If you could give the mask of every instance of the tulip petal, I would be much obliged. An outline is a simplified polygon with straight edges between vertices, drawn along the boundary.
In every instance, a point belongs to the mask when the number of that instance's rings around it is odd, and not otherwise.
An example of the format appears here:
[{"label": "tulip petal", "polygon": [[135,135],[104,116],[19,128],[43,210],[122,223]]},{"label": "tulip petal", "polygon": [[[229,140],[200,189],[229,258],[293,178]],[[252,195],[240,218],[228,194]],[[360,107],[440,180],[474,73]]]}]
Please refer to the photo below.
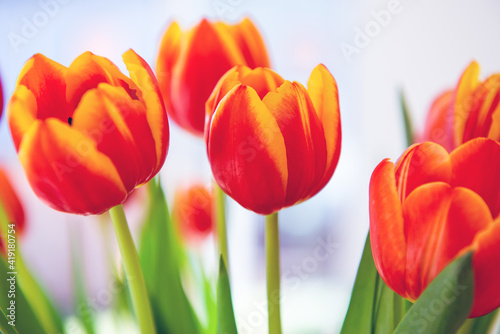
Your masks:
[{"label": "tulip petal", "polygon": [[146,119],[146,111],[144,106],[140,101],[132,100],[124,89],[106,84],[100,84],[97,89],[92,89],[85,94],[74,114],[72,127],[93,141],[98,151],[109,157],[115,166],[127,191],[133,190],[136,186],[145,182],[153,175],[156,165],[156,156],[155,145],[149,124]]},{"label": "tulip petal", "polygon": [[172,69],[179,56],[180,50],[180,43],[182,35],[181,29],[177,22],[173,22],[169,27],[164,35],[160,45],[159,53],[156,65],[156,72],[160,89],[165,103],[166,108],[169,112],[170,116],[178,123],[178,120],[172,103],[172,99],[170,95],[171,89],[172,73]]},{"label": "tulip petal", "polygon": [[321,182],[316,187],[312,194],[313,195],[322,189],[328,182],[331,178],[335,170],[340,156],[341,146],[341,123],[339,106],[338,91],[337,85],[335,79],[324,65],[319,64],[312,72],[308,82],[308,92],[314,106],[317,114],[322,124],[326,141],[326,149],[327,159],[326,168]]},{"label": "tulip petal", "polygon": [[225,73],[219,80],[213,90],[205,105],[206,114],[209,118],[214,113],[219,103],[226,95],[232,88],[241,83],[240,78],[243,73],[247,73],[251,71],[251,69],[243,65],[237,65]]},{"label": "tulip petal", "polygon": [[37,118],[37,103],[34,94],[25,86],[19,85],[14,92],[8,106],[8,115],[9,125],[12,137],[16,150],[18,150],[24,135],[36,120]]},{"label": "tulip petal", "polygon": [[426,119],[424,131],[420,139],[421,142],[428,141],[434,142],[444,147],[448,152],[452,151],[454,146],[453,137],[454,121],[453,108],[453,99],[455,96],[454,90],[448,90],[437,97],[432,104]]},{"label": "tulip petal", "polygon": [[233,43],[227,43],[223,35],[219,34],[215,28],[208,21],[204,20],[188,34],[186,45],[181,45],[181,52],[178,61],[170,74],[171,81],[169,94],[171,98],[172,109],[168,111],[176,122],[186,129],[198,135],[203,134],[205,123],[205,117],[204,110],[205,104],[218,80],[224,73],[235,65],[244,63],[244,59]]},{"label": "tulip petal", "polygon": [[407,243],[406,287],[410,297],[415,300],[427,286],[455,257],[468,250],[472,245],[475,235],[482,230],[486,229],[492,222],[492,217],[486,204],[480,196],[469,189],[460,187],[454,188],[444,182],[434,182],[418,187],[409,195],[403,205],[403,215],[405,223],[405,232]]},{"label": "tulip petal", "polygon": [[452,186],[461,186],[471,189],[482,197],[490,209],[493,217],[497,217],[500,212],[500,148],[500,144],[492,140],[484,138],[476,138],[462,145],[450,154],[450,158],[452,163],[453,173]]},{"label": "tulip petal", "polygon": [[[55,62],[40,54],[36,54],[28,60],[21,71],[18,81],[18,85],[26,86],[32,93],[35,98],[37,106],[36,111],[37,119],[42,120],[53,117],[65,122],[71,115],[71,109],[66,102],[66,92],[65,73],[67,68]],[[31,113],[34,111],[30,109],[25,112]],[[21,108],[15,112],[24,112]]]},{"label": "tulip petal", "polygon": [[37,120],[26,134],[19,149],[19,158],[24,168],[29,181],[38,197],[46,201],[48,205],[60,211],[84,214],[100,214],[121,203],[126,199],[127,194],[116,168],[108,157],[97,151],[96,147],[89,139],[70,127],[67,123],[52,118],[45,121]]},{"label": "tulip petal", "polygon": [[80,100],[85,92],[96,87],[101,83],[108,83],[117,86],[123,87],[129,94],[133,98],[137,99],[137,95],[141,94],[131,79],[127,78],[111,61],[106,58],[92,54],[91,52],[85,52],[76,58],[69,67],[66,74],[67,88],[66,97],[72,108],[76,109]]},{"label": "tulip petal", "polygon": [[278,88],[284,84],[285,80],[278,74],[270,69],[262,67],[256,68],[250,71],[248,67],[244,67],[248,71],[240,71],[240,81],[245,85],[252,87],[257,93],[261,99],[264,99],[268,93],[273,92],[277,92]]},{"label": "tulip petal", "polygon": [[285,200],[286,188],[288,180],[286,150],[285,143],[276,120],[260,99],[254,90],[244,85],[237,85],[221,101],[216,111],[212,117],[207,132],[207,152],[216,181],[223,190],[244,207],[261,214],[269,214],[282,208]]},{"label": "tulip petal", "polygon": [[215,25],[220,34],[229,33],[245,59],[246,65],[251,68],[262,67],[270,67],[269,61],[264,43],[257,29],[250,19],[246,18],[238,24],[234,25],[229,25],[222,22],[219,22]]},{"label": "tulip petal", "polygon": [[492,116],[492,122],[491,127],[488,133],[487,137],[498,142],[500,142],[500,107],[497,107],[495,111],[493,111]]},{"label": "tulip petal", "polygon": [[462,143],[466,124],[473,101],[473,92],[479,84],[479,74],[480,68],[477,62],[473,61],[467,68],[462,75],[455,90],[454,113],[454,126],[453,147],[456,147]]},{"label": "tulip petal", "polygon": [[484,82],[477,87],[472,97],[471,107],[470,113],[465,126],[463,142],[470,140],[477,137],[488,137],[490,129],[493,125],[493,114],[500,112],[500,75],[496,74],[491,76]]},{"label": "tulip petal", "polygon": [[475,251],[473,260],[475,289],[475,298],[470,317],[476,317],[485,315],[494,310],[500,305],[500,289],[498,289],[498,278],[500,275],[500,266],[495,265],[500,257],[500,218],[497,218],[495,222],[487,229],[477,234],[475,241]]},{"label": "tulip petal", "polygon": [[239,84],[243,84],[249,86],[255,90],[262,100],[269,92],[274,92],[286,81],[279,75],[270,69],[261,67],[253,69],[243,65],[239,65],[234,67],[223,75],[218,82],[206,104],[206,111],[207,115],[212,115],[221,99],[235,86]]},{"label": "tulip petal", "polygon": [[268,92],[263,101],[276,120],[278,127],[270,130],[276,133],[281,133],[285,142],[287,162],[288,178],[286,197],[284,206],[290,206],[298,202],[309,198],[312,190],[319,182],[323,176],[326,164],[326,143],[322,126],[318,118],[313,105],[304,87],[297,83],[286,81],[274,92]]},{"label": "tulip petal", "polygon": [[154,140],[156,149],[156,167],[153,173],[155,174],[160,170],[164,163],[168,152],[169,142],[169,127],[168,120],[162,97],[159,88],[158,83],[149,65],[134,51],[130,48],[123,56],[124,61],[130,74],[131,79],[139,88],[142,93],[142,97],[146,106],[147,118]]},{"label": "tulip petal", "polygon": [[405,284],[406,250],[407,249],[404,230],[404,224],[401,205],[396,186],[396,180],[394,174],[394,164],[387,159],[379,164],[375,169],[371,177],[369,189],[370,235],[372,250],[375,264],[380,275],[386,284],[397,293],[406,298],[407,296]]},{"label": "tulip petal", "polygon": [[441,181],[448,182],[451,178],[451,164],[449,155],[443,147],[435,143],[429,142],[413,145],[406,150],[396,163],[396,170],[395,174],[400,200],[403,203],[406,197],[417,187],[426,183]]}]

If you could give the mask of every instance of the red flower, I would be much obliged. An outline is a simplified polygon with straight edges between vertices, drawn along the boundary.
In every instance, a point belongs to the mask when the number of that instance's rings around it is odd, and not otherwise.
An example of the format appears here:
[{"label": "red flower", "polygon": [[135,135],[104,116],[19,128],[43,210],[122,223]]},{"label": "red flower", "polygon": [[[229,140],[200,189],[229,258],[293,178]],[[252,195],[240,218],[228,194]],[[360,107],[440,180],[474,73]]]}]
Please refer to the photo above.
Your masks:
[{"label": "red flower", "polygon": [[131,76],[127,77],[112,63],[107,59],[88,52],[82,54],[67,68],[39,54],[32,57],[21,71],[16,89],[9,105],[9,122],[13,139],[30,184],[37,195],[55,209],[65,212],[83,214],[100,214],[123,202],[136,187],[145,183],[158,173],[165,160],[169,142],[168,121],[156,79],[146,62],[130,49],[122,56]]},{"label": "red flower", "polygon": [[472,62],[462,75],[456,88],[440,95],[434,102],[428,114],[424,132],[422,136],[422,141],[429,140],[440,144],[450,152],[459,145],[477,137],[486,137],[500,142],[500,74],[494,74],[481,83],[478,79],[479,73],[479,66],[476,62]]},{"label": "red flower", "polygon": [[207,152],[215,180],[224,191],[244,207],[261,214],[269,214],[303,201],[313,196],[325,186],[332,176],[340,156],[341,132],[337,85],[333,77],[324,65],[319,65],[313,70],[308,83],[308,90],[301,83],[286,81],[276,73],[266,68],[251,69],[245,66],[238,66],[229,71],[221,78],[206,105],[209,116],[206,133]]},{"label": "red flower", "polygon": [[385,283],[403,297],[413,301],[417,299],[430,282],[456,257],[470,250],[474,251],[473,263],[475,286],[475,297],[470,317],[482,316],[500,306],[500,290],[498,286],[499,268],[496,264],[500,254],[500,144],[490,139],[478,138],[467,142],[449,154],[440,145],[430,142],[414,145],[407,149],[395,165],[387,159],[381,162],[373,173],[370,184],[370,231],[373,254],[376,266]]},{"label": "red flower", "polygon": [[174,201],[173,212],[173,218],[180,228],[181,233],[186,240],[197,241],[206,237],[213,231],[213,224],[212,218],[213,194],[204,186],[199,184],[195,184],[187,188],[183,188],[177,191]]},{"label": "red flower", "polygon": [[[22,206],[4,170],[0,167],[0,205],[4,212],[8,220],[7,224],[15,224],[15,235],[17,241],[20,235],[22,234],[24,230],[25,220],[24,211]],[[3,242],[3,237],[0,236],[0,250],[4,255],[6,252],[6,248]],[[0,225],[4,225],[6,222],[2,221],[2,216],[0,216]]]},{"label": "red flower", "polygon": [[228,25],[222,22],[211,23],[204,19],[197,26],[184,33],[176,22],[172,23],[163,37],[157,62],[157,76],[169,115],[177,124],[196,135],[202,136],[205,125],[205,103],[220,77],[231,68],[236,65],[246,65],[252,68],[260,66],[269,67],[268,56],[262,39],[258,31],[249,18],[235,25]]}]

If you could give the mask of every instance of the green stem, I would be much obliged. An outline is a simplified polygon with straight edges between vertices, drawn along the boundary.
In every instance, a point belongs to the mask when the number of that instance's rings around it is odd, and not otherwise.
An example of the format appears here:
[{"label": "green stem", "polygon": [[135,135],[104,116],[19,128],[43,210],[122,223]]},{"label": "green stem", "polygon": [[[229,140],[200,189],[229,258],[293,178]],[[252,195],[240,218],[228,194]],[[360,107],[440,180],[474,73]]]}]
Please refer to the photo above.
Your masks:
[{"label": "green stem", "polygon": [[266,245],[267,279],[267,295],[269,319],[269,334],[281,334],[280,297],[280,270],[279,247],[278,213],[272,213],[266,217]]},{"label": "green stem", "polygon": [[46,297],[25,265],[19,251],[16,252],[16,263],[19,283],[30,305],[40,321],[45,330],[49,333],[58,333],[59,326],[54,322],[51,310],[51,306],[47,304]]},{"label": "green stem", "polygon": [[109,210],[113,224],[121,255],[125,274],[128,284],[134,310],[136,316],[140,327],[141,333],[155,334],[156,330],[144,278],[140,265],[138,255],[128,226],[122,205],[121,204]]},{"label": "green stem", "polygon": [[227,234],[226,230],[225,207],[225,202],[224,193],[215,181],[214,184],[214,200],[215,210],[214,210],[216,225],[219,252],[222,256],[227,270],[229,273],[229,266]]}]

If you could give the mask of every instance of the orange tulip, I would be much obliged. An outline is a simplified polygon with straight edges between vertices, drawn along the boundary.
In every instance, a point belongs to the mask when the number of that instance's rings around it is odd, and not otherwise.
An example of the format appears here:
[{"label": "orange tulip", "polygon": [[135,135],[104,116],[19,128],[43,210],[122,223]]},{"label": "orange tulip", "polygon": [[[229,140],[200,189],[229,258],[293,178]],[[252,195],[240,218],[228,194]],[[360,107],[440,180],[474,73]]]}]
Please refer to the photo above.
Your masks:
[{"label": "orange tulip", "polygon": [[325,186],[333,174],[339,158],[341,141],[341,128],[337,86],[333,77],[324,65],[319,65],[313,70],[308,83],[308,90],[301,83],[286,81],[276,73],[266,68],[251,69],[245,66],[238,66],[227,72],[220,80],[206,104],[209,121],[207,125],[206,138],[208,156],[215,179],[224,191],[244,207],[261,214],[269,214],[303,201],[313,196]]},{"label": "orange tulip", "polygon": [[[24,211],[22,206],[4,170],[0,167],[0,204],[8,220],[7,224],[15,224],[15,235],[17,241],[20,235],[22,234],[24,230],[25,220]],[[3,241],[4,238],[0,236],[0,251],[3,255],[7,252]],[[0,226],[1,226],[7,223],[3,221],[0,215]]]},{"label": "orange tulip", "polygon": [[183,188],[178,191],[174,199],[173,213],[173,217],[177,224],[179,225],[181,234],[188,240],[197,241],[206,237],[212,232],[213,228],[212,216],[213,196],[211,192],[205,187],[199,184],[195,184],[187,188]]},{"label": "orange tulip", "polygon": [[81,214],[100,214],[123,202],[135,188],[151,179],[161,169],[166,157],[169,140],[168,121],[156,79],[147,63],[133,51],[129,50],[122,56],[130,74],[130,79],[121,73],[117,67],[107,59],[88,52],[82,54],[67,68],[39,54],[32,57],[21,71],[16,88],[9,105],[9,120],[12,137],[28,179],[35,193],[50,206],[59,211]]},{"label": "orange tulip", "polygon": [[194,134],[202,136],[204,131],[205,123],[205,103],[220,77],[231,68],[236,65],[246,65],[252,68],[261,66],[268,67],[269,62],[264,43],[258,31],[249,18],[235,25],[228,25],[222,22],[211,23],[204,19],[197,26],[183,33],[176,22],[172,23],[166,32],[161,43],[157,64],[157,76],[169,116],[179,125]]},{"label": "orange tulip", "polygon": [[473,251],[474,291],[474,302],[470,317],[482,316],[500,306],[500,290],[497,285],[500,268],[496,265],[500,254],[500,143],[486,138],[476,138],[460,146],[450,154],[441,146],[430,142],[414,145],[407,149],[395,165],[387,159],[381,162],[373,173],[370,184],[370,234],[375,265],[386,284],[403,297],[415,301],[432,280],[455,258],[468,251]]},{"label": "orange tulip", "polygon": [[479,82],[479,66],[476,62],[472,62],[463,74],[454,90],[449,90],[438,97],[434,102],[428,114],[424,131],[422,141],[429,140],[440,144],[450,152],[459,145],[477,137],[486,137],[500,142],[500,74],[494,74],[483,82]]}]

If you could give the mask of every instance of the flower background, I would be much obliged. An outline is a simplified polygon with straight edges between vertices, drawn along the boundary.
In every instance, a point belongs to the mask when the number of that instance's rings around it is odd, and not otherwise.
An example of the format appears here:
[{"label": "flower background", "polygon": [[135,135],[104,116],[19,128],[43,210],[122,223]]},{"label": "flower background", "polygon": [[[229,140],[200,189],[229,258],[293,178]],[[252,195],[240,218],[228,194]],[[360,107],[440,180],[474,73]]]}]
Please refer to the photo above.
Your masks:
[{"label": "flower background", "polygon": [[[500,48],[496,43],[500,24],[500,3],[488,0],[475,1],[387,0],[367,1],[330,0],[298,1],[231,0],[183,1],[98,1],[66,0],[16,1],[0,0],[0,65],[5,101],[12,94],[18,73],[25,61],[35,53],[40,52],[66,66],[78,55],[87,50],[109,58],[124,71],[121,54],[131,47],[154,67],[161,37],[170,22],[175,19],[184,27],[191,26],[204,17],[235,22],[246,16],[251,17],[262,33],[269,51],[272,67],[284,77],[305,83],[313,68],[320,62],[326,64],[338,82],[343,129],[343,145],[339,164],[332,180],[324,190],[311,200],[282,212],[280,225],[282,254],[283,328],[286,333],[318,332],[335,333],[339,330],[348,304],[351,288],[368,227],[368,185],[371,171],[385,157],[397,158],[406,148],[398,95],[399,89],[404,89],[416,127],[421,129],[427,111],[434,97],[455,83],[471,60],[476,59],[481,65],[481,78],[499,70]],[[111,280],[105,250],[116,245],[113,234],[103,235],[98,217],[80,217],[55,212],[39,201],[31,191],[16,156],[5,118],[0,123],[0,164],[5,166],[25,205],[27,224],[22,246],[27,262],[65,313],[74,312],[70,245],[81,244],[85,279],[89,295],[99,309],[105,309],[110,301],[102,297]],[[231,202],[228,215],[231,276],[236,317],[242,333],[266,333],[265,308],[264,219]],[[210,171],[203,141],[183,131],[171,122],[170,150],[161,175],[171,201],[177,186],[193,180],[210,183]],[[133,230],[138,230],[141,216],[140,196],[128,209]],[[399,9],[377,31],[376,15],[394,5]],[[325,258],[315,256],[315,250],[326,242],[334,242],[332,253]],[[359,52],[346,57],[342,50],[348,43]],[[214,252],[207,241],[204,258],[215,259]],[[372,34],[360,45],[359,30]]]}]

